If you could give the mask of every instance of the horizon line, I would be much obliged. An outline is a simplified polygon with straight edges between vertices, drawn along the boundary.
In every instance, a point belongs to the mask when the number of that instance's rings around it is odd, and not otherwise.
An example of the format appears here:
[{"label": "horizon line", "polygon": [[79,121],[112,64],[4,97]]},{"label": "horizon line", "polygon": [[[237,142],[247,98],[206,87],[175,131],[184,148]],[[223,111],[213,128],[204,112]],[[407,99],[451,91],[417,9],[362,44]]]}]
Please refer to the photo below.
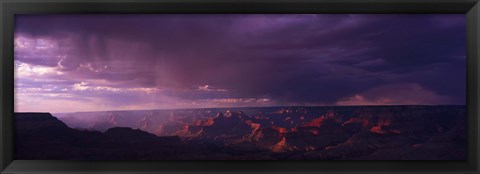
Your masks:
[{"label": "horizon line", "polygon": [[79,113],[100,112],[111,112],[132,111],[143,111],[164,110],[179,110],[200,109],[228,109],[249,108],[262,108],[289,107],[375,107],[396,106],[466,106],[466,104],[397,104],[399,105],[393,104],[387,104],[385,105],[318,105],[304,106],[298,105],[276,106],[251,106],[229,107],[202,107],[180,108],[161,108],[143,109],[139,109],[121,110],[123,109],[115,110],[99,110],[85,111],[63,112],[36,112],[32,111],[20,112],[13,112],[16,113],[45,113],[56,114],[75,113]]}]

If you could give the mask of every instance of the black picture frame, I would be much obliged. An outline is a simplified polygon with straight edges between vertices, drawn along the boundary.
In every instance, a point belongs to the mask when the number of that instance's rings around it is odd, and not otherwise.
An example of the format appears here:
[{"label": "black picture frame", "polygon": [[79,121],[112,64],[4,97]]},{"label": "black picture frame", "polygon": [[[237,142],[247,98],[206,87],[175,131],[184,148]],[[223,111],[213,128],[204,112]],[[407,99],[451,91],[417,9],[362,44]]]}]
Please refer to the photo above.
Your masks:
[{"label": "black picture frame", "polygon": [[[479,74],[480,26],[480,5],[479,0],[254,0],[129,0],[0,0],[0,7],[1,19],[0,52],[2,56],[0,63],[0,168],[1,174],[20,173],[150,173],[154,172],[163,173],[210,173],[214,172],[227,173],[333,173],[427,173],[479,173],[479,121],[478,116],[480,108],[479,102],[480,96],[479,90],[480,84]],[[12,122],[14,109],[13,97],[14,91],[14,71],[13,48],[14,14],[65,14],[83,13],[98,14],[123,13],[235,13],[243,14],[248,13],[342,13],[414,13],[418,14],[437,13],[458,13],[466,15],[467,27],[467,71],[468,159],[464,161],[53,161],[13,160],[14,139]]]}]

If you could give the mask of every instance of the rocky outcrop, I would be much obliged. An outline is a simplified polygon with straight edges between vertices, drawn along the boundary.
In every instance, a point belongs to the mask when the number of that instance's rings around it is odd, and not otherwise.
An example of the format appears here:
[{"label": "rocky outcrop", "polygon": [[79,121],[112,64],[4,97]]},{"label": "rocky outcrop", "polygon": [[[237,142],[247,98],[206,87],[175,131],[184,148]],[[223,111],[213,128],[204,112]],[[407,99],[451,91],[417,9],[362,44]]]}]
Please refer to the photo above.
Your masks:
[{"label": "rocky outcrop", "polygon": [[68,159],[97,160],[123,160],[135,158],[136,159],[153,159],[157,158],[168,159],[176,159],[180,157],[173,155],[188,149],[183,142],[177,137],[160,137],[137,129],[125,128],[114,128],[108,129],[105,133],[90,131],[83,131],[69,128],[59,120],[47,113],[15,113],[16,143],[15,154],[17,159],[54,160],[52,159],[64,160]]},{"label": "rocky outcrop", "polygon": [[[241,110],[217,109],[156,110],[148,111],[120,111],[89,113],[74,113],[60,116],[60,120],[47,113],[22,113],[15,116],[17,132],[18,155],[25,159],[61,159],[67,157],[71,159],[273,159],[317,160],[322,159],[383,160],[416,159],[449,160],[466,159],[466,115],[465,106],[349,106],[347,107],[299,107],[277,108],[242,108]],[[50,152],[51,147],[55,147],[56,151]],[[80,130],[71,125],[81,126]],[[70,123],[64,125],[63,120]],[[86,120],[79,121],[79,117]]]}]

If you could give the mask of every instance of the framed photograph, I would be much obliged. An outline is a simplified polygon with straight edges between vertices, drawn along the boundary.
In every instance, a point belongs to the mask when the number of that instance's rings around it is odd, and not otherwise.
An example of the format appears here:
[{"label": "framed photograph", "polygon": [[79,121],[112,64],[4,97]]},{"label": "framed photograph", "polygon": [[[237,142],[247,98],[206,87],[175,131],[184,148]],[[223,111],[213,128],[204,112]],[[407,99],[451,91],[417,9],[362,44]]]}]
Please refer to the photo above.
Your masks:
[{"label": "framed photograph", "polygon": [[41,0],[37,1],[3,0],[0,4],[1,17],[0,112],[0,173],[7,173],[229,173],[261,172],[288,173],[329,173],[334,172],[357,173],[478,173],[479,73],[480,10],[478,0],[429,0],[409,1],[319,0],[203,1],[185,0],[165,1],[121,0],[113,1]]}]

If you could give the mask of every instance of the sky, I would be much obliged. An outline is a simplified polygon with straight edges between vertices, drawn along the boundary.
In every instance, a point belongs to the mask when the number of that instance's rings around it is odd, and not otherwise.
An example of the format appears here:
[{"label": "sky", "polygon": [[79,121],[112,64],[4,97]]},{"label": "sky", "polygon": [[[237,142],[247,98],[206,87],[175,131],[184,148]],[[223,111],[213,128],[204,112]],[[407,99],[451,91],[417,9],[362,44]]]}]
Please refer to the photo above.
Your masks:
[{"label": "sky", "polygon": [[61,112],[187,108],[287,106],[360,105],[422,105],[455,104],[462,105],[466,103],[466,23],[464,14],[253,14],[102,14],[91,15],[83,14],[65,14],[61,15],[15,15],[14,53],[15,65],[15,112]]}]

